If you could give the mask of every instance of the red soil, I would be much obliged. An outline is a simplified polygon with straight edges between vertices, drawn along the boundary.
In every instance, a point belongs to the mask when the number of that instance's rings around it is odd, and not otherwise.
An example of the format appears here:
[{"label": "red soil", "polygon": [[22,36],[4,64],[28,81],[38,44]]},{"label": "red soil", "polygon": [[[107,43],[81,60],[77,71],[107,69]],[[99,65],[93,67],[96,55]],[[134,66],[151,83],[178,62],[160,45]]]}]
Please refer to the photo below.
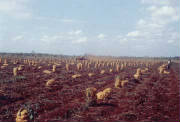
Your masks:
[{"label": "red soil", "polygon": [[[35,68],[31,67],[25,66],[25,70],[21,71],[20,77],[13,78],[12,69],[15,65],[11,64],[6,68],[0,70],[0,90],[3,90],[5,94],[0,96],[0,121],[5,122],[14,122],[15,120],[16,114],[22,105],[26,104],[30,105],[32,109],[36,112],[35,121],[40,122],[51,122],[74,121],[104,121],[109,122],[113,121],[134,122],[167,122],[178,122],[179,120],[179,73],[179,64],[173,63],[170,70],[170,74],[166,75],[160,75],[157,70],[159,65],[155,65],[151,67],[149,72],[143,76],[142,80],[136,81],[132,78],[134,73],[136,72],[137,67],[130,67],[120,72],[106,73],[102,75],[99,72],[101,71],[90,71],[85,70],[81,71],[75,71],[75,67],[71,67],[71,71],[67,72],[65,69],[65,64],[62,64],[61,67],[58,67],[56,72],[49,75],[41,73],[46,69],[51,69],[51,67],[45,64],[41,64],[43,68],[39,70]],[[86,103],[85,98],[85,89],[89,87],[95,87],[100,91],[108,87],[113,88],[111,98],[106,102],[98,104],[94,106],[88,107],[85,106]],[[121,77],[125,77],[131,81],[123,88],[118,89],[114,88],[114,79],[117,74]],[[55,84],[48,89],[45,85],[47,80],[55,77],[57,79]],[[83,76],[76,79],[72,79],[71,76],[78,72]],[[90,78],[86,75],[90,72],[94,72],[96,74]]]}]

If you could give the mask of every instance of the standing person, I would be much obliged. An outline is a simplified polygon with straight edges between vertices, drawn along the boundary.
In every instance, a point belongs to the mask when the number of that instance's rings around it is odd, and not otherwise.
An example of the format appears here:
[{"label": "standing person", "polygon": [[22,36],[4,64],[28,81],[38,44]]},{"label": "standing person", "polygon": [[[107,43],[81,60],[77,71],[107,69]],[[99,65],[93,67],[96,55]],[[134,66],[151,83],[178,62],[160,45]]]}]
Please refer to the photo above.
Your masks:
[{"label": "standing person", "polygon": [[171,64],[171,59],[169,59],[168,62],[167,68],[169,69]]}]

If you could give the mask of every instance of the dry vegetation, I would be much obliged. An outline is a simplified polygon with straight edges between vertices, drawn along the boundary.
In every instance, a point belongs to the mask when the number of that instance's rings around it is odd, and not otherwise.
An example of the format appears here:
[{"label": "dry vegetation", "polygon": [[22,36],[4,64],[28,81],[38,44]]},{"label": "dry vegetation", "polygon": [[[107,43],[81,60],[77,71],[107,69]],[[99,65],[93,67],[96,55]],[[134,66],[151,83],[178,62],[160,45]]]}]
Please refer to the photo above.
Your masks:
[{"label": "dry vegetation", "polygon": [[180,82],[179,73],[179,63],[173,61],[170,69],[167,68],[166,60],[161,59],[143,58],[127,58],[101,57],[89,56],[82,60],[74,57],[32,56],[8,56],[4,55],[0,57],[0,121],[5,122],[48,122],[53,121],[57,122],[70,121],[120,121],[127,122],[125,121],[152,122],[166,122],[164,121],[177,122],[179,119],[179,80]]}]

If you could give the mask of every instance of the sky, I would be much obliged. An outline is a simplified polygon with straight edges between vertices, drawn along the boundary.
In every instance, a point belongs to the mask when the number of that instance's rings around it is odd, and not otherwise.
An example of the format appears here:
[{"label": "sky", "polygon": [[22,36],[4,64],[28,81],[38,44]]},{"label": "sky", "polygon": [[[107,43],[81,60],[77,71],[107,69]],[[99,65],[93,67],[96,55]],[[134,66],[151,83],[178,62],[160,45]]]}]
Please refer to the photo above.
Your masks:
[{"label": "sky", "polygon": [[33,51],[39,53],[61,54],[68,55],[81,55],[86,54],[120,56],[180,56],[180,0],[0,0],[0,52],[20,52],[29,53]]}]

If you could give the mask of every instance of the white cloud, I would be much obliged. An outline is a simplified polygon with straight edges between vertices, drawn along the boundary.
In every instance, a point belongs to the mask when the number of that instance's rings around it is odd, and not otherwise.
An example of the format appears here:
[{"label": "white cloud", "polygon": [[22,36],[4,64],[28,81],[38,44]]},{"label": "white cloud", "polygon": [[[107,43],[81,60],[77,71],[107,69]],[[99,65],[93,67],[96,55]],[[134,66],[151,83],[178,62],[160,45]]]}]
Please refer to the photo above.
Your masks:
[{"label": "white cloud", "polygon": [[151,18],[154,23],[167,25],[168,24],[173,22],[177,22],[179,19],[179,15],[176,13],[178,13],[176,9],[170,6],[164,6],[157,8],[153,11],[151,13]]},{"label": "white cloud", "polygon": [[29,1],[30,0],[0,0],[0,13],[4,15],[7,15],[13,17],[22,19],[31,17],[32,15],[31,11],[30,10],[27,5],[28,5]]},{"label": "white cloud", "polygon": [[77,35],[81,34],[82,32],[82,30],[76,30],[75,33]]},{"label": "white cloud", "polygon": [[143,19],[140,19],[138,22],[138,24],[139,26],[147,24],[145,23],[147,22]]},{"label": "white cloud", "polygon": [[141,2],[142,4],[153,5],[161,6],[164,5],[179,6],[179,0],[141,0]]},{"label": "white cloud", "polygon": [[44,42],[49,42],[51,39],[49,36],[45,35],[44,35],[39,39]]},{"label": "white cloud", "polygon": [[136,45],[133,47],[137,50],[146,50],[148,48],[144,45]]},{"label": "white cloud", "polygon": [[74,43],[82,43],[87,42],[87,37],[81,37],[77,39],[72,41]]},{"label": "white cloud", "polygon": [[106,35],[101,33],[101,34],[98,35],[97,38],[102,40],[105,39]]},{"label": "white cloud", "polygon": [[115,41],[116,39],[118,43],[119,42],[121,44],[128,44],[127,41],[128,43],[128,39],[122,35],[117,35],[115,39]]},{"label": "white cloud", "polygon": [[61,21],[67,23],[71,23],[75,21],[71,19],[70,19],[61,19]]},{"label": "white cloud", "polygon": [[12,39],[15,41],[21,40],[25,37],[21,35],[17,36]]},{"label": "white cloud", "polygon": [[168,43],[174,43],[176,41],[174,40],[168,40]]},{"label": "white cloud", "polygon": [[123,38],[118,41],[122,44],[124,44],[128,42],[128,39],[127,38]]},{"label": "white cloud", "polygon": [[144,4],[152,4],[161,5],[165,5],[169,4],[169,0],[142,0],[140,1]]},{"label": "white cloud", "polygon": [[60,18],[62,19],[55,18],[58,22],[60,19],[61,22],[68,23],[85,23],[87,22],[83,20],[79,20],[70,18]]},{"label": "white cloud", "polygon": [[172,16],[176,15],[176,11],[175,8],[174,8],[170,6],[162,6],[164,7],[156,8],[158,7],[153,7],[149,8],[152,12],[152,16]]},{"label": "white cloud", "polygon": [[75,43],[79,44],[80,43],[84,43],[88,41],[88,40],[87,36],[84,35],[82,30],[78,29],[80,30],[78,30],[67,32],[61,33],[52,35],[44,34],[43,35],[40,39],[41,41],[46,43],[53,44],[57,43],[58,42],[64,42],[73,43],[71,44]]},{"label": "white cloud", "polygon": [[73,30],[75,31],[71,31],[70,30],[69,35],[79,35],[83,33],[83,31],[81,30]]},{"label": "white cloud", "polygon": [[156,11],[157,9],[157,7],[153,5],[149,7],[148,6],[147,10],[153,12],[151,11]]},{"label": "white cloud", "polygon": [[150,15],[149,17],[150,17],[149,21],[152,21],[148,23],[153,23],[160,24],[165,26],[170,23],[175,22],[176,22],[180,19],[179,14],[179,6],[178,6],[180,2],[177,1],[179,0],[142,0],[140,1],[144,4],[147,4],[148,5],[147,9],[148,10],[146,11],[150,13],[146,13]]},{"label": "white cloud", "polygon": [[[65,18],[67,19],[63,18],[58,19],[60,18],[53,18],[57,20],[55,21],[61,21],[61,22],[69,24],[70,22],[70,24],[72,23],[76,24],[75,23],[77,24],[78,23],[86,23],[86,21],[82,20],[73,19],[69,19]],[[52,19],[52,18],[51,17],[51,19]]]},{"label": "white cloud", "polygon": [[43,21],[44,22],[45,21],[55,23],[71,24],[79,24],[86,23],[86,21],[73,19],[68,19],[57,17],[53,17],[39,16],[35,16],[34,14],[33,18],[34,20]]},{"label": "white cloud", "polygon": [[[180,37],[178,37],[177,30],[176,26],[172,26],[172,25],[176,25],[179,19],[179,7],[175,6],[174,7],[171,1],[170,3],[170,0],[142,0],[143,5],[146,4],[145,7],[146,7],[144,12],[145,16],[140,18],[137,22],[136,26],[134,31],[131,31],[126,34],[126,37],[123,41],[123,38],[120,39],[120,43],[122,40],[122,42],[128,40],[133,41],[135,45],[134,46],[140,50],[147,49],[147,47],[146,45],[152,46],[152,50],[153,48],[153,47],[159,44],[166,44],[164,43],[172,44],[176,45]],[[139,45],[141,46],[136,46]]]},{"label": "white cloud", "polygon": [[63,39],[63,36],[61,35],[54,35],[53,37],[52,35],[52,40],[56,40]]},{"label": "white cloud", "polygon": [[168,39],[167,43],[172,44],[179,45],[180,35],[176,32],[172,32],[170,31],[168,35],[168,36],[167,40]]},{"label": "white cloud", "polygon": [[140,36],[140,32],[138,31],[132,31],[134,32],[130,32],[125,36],[132,37],[136,37]]}]

